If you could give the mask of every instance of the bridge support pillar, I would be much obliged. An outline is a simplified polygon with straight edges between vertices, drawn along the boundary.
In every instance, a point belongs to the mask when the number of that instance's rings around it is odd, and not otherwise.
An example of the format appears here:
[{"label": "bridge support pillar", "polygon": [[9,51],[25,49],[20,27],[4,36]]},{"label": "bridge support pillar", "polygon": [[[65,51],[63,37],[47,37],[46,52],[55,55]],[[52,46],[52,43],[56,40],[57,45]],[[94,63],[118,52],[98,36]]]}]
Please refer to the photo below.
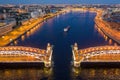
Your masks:
[{"label": "bridge support pillar", "polygon": [[72,48],[73,56],[73,64],[75,67],[79,67],[80,65],[78,52],[78,47],[77,43],[75,43]]},{"label": "bridge support pillar", "polygon": [[80,62],[74,61],[74,66],[76,67],[80,67]]},{"label": "bridge support pillar", "polygon": [[51,63],[52,62],[49,61],[45,62],[45,67],[51,67]]},{"label": "bridge support pillar", "polygon": [[52,63],[52,51],[53,53],[52,47],[53,49],[52,44],[51,46],[49,42],[47,45],[46,55],[45,60],[45,67],[51,67]]}]

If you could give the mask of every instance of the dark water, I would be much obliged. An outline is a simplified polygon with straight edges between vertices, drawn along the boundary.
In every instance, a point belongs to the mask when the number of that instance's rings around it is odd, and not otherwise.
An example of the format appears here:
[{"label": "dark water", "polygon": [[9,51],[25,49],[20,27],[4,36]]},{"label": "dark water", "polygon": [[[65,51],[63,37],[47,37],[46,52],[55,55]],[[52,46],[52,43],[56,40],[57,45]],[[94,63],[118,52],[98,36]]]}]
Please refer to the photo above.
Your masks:
[{"label": "dark water", "polygon": [[[13,43],[10,45],[27,46],[36,47],[42,49],[46,49],[46,46],[48,42],[54,45],[53,55],[53,59],[54,63],[52,68],[50,70],[34,69],[36,68],[26,69],[10,69],[0,70],[1,73],[0,74],[5,76],[3,78],[3,79],[6,78],[7,80],[7,77],[12,80],[22,80],[20,79],[27,80],[69,80],[92,80],[96,79],[97,80],[100,78],[100,80],[110,79],[108,77],[112,75],[112,77],[113,78],[117,75],[119,75],[119,73],[120,69],[78,69],[77,70],[72,68],[71,64],[72,58],[72,52],[71,45],[73,45],[76,41],[78,44],[80,49],[94,46],[107,45],[111,44],[112,45],[115,43],[111,40],[109,39],[105,40],[105,39],[102,34],[98,32],[95,26],[94,19],[96,15],[96,13],[86,12],[68,12],[70,13],[63,14],[48,20],[46,22],[42,23],[37,27],[24,35],[23,36]],[[70,26],[70,29],[66,34],[63,30],[63,29],[68,26]],[[113,71],[114,73],[106,74],[110,72]],[[104,70],[106,71],[104,74]],[[18,77],[16,76],[20,76],[20,78]],[[103,75],[105,74],[108,76]],[[119,72],[115,72],[115,71],[117,71]],[[115,76],[113,74],[115,73]],[[10,74],[9,76],[7,75]]]}]

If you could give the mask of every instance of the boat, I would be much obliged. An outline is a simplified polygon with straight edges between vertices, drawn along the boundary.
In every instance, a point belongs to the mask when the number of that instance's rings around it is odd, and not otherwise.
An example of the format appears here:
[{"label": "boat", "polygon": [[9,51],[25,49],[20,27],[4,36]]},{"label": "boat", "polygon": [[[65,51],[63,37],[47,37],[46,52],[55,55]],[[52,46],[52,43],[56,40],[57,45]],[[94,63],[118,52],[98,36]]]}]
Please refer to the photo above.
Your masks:
[{"label": "boat", "polygon": [[65,28],[64,27],[64,32],[67,32],[70,28],[70,26],[69,26]]}]

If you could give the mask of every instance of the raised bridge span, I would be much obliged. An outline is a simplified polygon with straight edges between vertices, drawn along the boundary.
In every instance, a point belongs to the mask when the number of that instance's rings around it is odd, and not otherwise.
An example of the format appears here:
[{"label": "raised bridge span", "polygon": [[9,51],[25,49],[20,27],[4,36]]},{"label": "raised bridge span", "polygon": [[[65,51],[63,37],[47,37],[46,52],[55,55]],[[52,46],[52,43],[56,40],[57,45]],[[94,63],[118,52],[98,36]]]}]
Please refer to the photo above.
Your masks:
[{"label": "raised bridge span", "polygon": [[86,63],[93,62],[120,62],[120,46],[100,46],[87,48],[78,50],[78,46],[77,43],[75,43],[72,48],[73,58],[73,64],[75,67],[79,67],[82,62],[88,62]]},{"label": "raised bridge span", "polygon": [[10,64],[15,63],[44,63],[45,67],[51,67],[52,57],[52,44],[51,46],[48,42],[47,47],[47,49],[46,50],[42,49],[34,48],[30,47],[16,46],[1,47],[0,48],[0,63],[12,63]]}]

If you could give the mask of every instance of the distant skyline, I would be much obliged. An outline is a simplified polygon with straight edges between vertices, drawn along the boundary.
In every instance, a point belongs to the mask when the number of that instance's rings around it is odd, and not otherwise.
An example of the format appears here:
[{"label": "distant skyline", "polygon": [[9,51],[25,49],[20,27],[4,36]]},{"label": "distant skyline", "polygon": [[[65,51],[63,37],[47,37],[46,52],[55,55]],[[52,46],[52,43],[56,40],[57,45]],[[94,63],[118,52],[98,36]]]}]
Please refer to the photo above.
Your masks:
[{"label": "distant skyline", "polygon": [[120,4],[120,0],[0,0],[0,4]]}]

